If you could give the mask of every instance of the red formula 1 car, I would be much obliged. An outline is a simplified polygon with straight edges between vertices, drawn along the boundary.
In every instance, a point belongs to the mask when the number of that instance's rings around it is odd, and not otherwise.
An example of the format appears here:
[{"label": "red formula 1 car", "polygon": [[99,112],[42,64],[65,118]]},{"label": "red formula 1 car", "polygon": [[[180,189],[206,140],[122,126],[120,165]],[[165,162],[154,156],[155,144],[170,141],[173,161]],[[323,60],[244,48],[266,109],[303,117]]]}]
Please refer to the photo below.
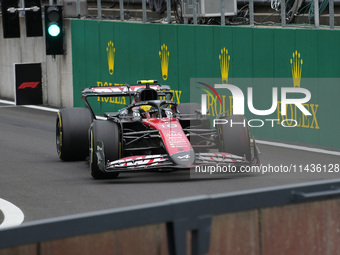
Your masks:
[{"label": "red formula 1 car", "polygon": [[[164,170],[189,169],[197,165],[207,164],[212,165],[250,165],[259,163],[258,153],[255,143],[255,139],[250,139],[248,126],[236,125],[232,127],[228,125],[217,125],[211,129],[210,120],[200,114],[200,104],[194,103],[188,103],[178,104],[171,100],[172,94],[168,85],[160,85],[155,81],[139,81],[137,85],[132,85],[105,87],[90,87],[82,90],[82,100],[87,108],[65,108],[58,111],[56,126],[56,142],[59,158],[65,161],[83,160],[88,157],[90,164],[91,174],[95,179],[114,178],[121,172],[144,170]],[[100,99],[101,97],[110,98],[122,97],[130,99],[130,104],[116,112],[105,113],[104,118],[97,117],[88,100],[92,97]],[[239,114],[219,118],[231,119],[236,123],[246,123],[245,118]]]}]

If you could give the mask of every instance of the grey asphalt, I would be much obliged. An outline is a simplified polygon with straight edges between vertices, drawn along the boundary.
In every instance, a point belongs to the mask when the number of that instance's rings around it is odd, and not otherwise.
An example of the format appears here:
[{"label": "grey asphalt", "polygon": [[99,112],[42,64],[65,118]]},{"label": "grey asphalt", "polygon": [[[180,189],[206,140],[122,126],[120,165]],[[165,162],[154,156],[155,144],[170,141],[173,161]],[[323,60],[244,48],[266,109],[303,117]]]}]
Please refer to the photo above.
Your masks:
[{"label": "grey asphalt", "polygon": [[[269,173],[263,174],[247,173],[227,174],[225,178],[211,179],[191,179],[188,171],[181,171],[162,173],[156,172],[123,173],[115,180],[94,180],[90,175],[89,167],[86,161],[76,162],[61,162],[57,156],[55,142],[55,123],[56,113],[23,107],[0,104],[0,198],[7,200],[19,207],[25,213],[25,222],[35,220],[112,208],[122,207],[204,194],[213,194],[287,184],[311,182],[317,180],[340,178],[340,172],[304,173]],[[304,167],[311,164],[320,164],[327,167],[331,164],[340,164],[340,156],[323,154],[259,144],[262,153],[261,160],[265,166],[296,166],[298,170],[300,165]]]}]

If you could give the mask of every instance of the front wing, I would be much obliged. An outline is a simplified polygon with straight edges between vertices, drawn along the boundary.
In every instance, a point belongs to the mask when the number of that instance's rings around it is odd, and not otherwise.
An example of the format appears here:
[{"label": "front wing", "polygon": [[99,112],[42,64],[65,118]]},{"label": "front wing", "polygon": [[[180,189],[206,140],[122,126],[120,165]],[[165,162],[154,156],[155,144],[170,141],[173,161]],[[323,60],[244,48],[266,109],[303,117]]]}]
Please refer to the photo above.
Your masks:
[{"label": "front wing", "polygon": [[[159,170],[159,171],[179,168],[183,170],[183,166],[179,166],[175,164],[170,159],[169,155],[165,154],[147,155],[135,156],[127,157],[112,161],[105,162],[105,156],[103,152],[104,145],[100,142],[98,142],[97,147],[97,152],[98,165],[103,172],[126,172],[130,171],[151,170]],[[188,169],[193,168],[199,165],[209,165],[214,166],[221,165],[219,166],[228,165],[242,166],[245,165],[255,165],[259,164],[259,160],[257,156],[254,156],[251,162],[246,160],[245,157],[234,155],[227,153],[217,152],[215,153],[195,153],[195,159],[194,164],[188,167]]]}]

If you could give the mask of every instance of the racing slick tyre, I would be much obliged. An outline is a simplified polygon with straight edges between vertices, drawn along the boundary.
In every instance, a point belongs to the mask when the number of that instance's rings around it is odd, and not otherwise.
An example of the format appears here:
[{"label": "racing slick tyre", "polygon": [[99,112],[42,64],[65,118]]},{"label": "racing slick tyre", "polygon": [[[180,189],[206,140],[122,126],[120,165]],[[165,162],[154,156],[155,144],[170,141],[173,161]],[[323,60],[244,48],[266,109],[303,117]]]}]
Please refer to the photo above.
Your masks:
[{"label": "racing slick tyre", "polygon": [[[245,156],[247,161],[251,161],[251,151],[249,131],[246,118],[242,115],[231,115],[227,116],[221,117],[221,119],[225,119],[228,121],[224,124],[216,124],[216,128],[217,128],[220,140],[221,151],[239,156]],[[231,121],[238,124],[231,125]],[[245,123],[244,125],[241,123]]]},{"label": "racing slick tyre", "polygon": [[92,116],[90,111],[86,108],[63,108],[58,112],[56,122],[56,145],[59,158],[64,161],[69,161],[84,160],[88,155],[88,131],[92,122]]},{"label": "racing slick tyre", "polygon": [[109,173],[101,171],[98,164],[98,160],[97,153],[98,149],[97,145],[98,141],[103,143],[104,149],[105,161],[112,161],[116,160],[120,158],[120,145],[121,147],[119,125],[113,122],[100,120],[97,120],[92,123],[90,130],[90,168],[92,177],[96,179],[112,179],[117,177],[120,173]]}]

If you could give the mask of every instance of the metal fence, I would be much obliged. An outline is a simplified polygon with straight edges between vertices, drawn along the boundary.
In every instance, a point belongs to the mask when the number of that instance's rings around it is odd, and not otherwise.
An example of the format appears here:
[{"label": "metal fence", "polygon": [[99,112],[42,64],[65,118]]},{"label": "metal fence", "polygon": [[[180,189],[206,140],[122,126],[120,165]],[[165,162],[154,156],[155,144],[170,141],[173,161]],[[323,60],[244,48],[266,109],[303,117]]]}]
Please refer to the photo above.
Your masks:
[{"label": "metal fence", "polygon": [[[251,26],[262,25],[274,25],[283,27],[300,25],[318,28],[322,26],[334,29],[336,24],[335,3],[337,7],[340,3],[339,0],[304,0],[250,0],[246,1],[240,0],[111,0],[62,0],[43,0],[43,5],[48,4],[64,4],[64,8],[65,12],[69,12],[68,8],[74,8],[72,17],[77,17],[79,18],[87,16],[83,12],[85,6],[91,6],[97,13],[92,17],[87,17],[101,20],[107,17],[103,14],[110,9],[119,12],[113,19],[124,21],[131,19],[131,12],[137,10],[141,13],[139,21],[145,23],[149,22],[154,13],[158,13],[162,18],[162,23],[206,24],[223,25],[247,25]],[[276,22],[256,22],[255,17],[259,15],[257,9],[263,11],[263,6],[267,7],[265,11],[267,15],[263,20],[274,18],[275,16]],[[214,12],[214,15],[208,15],[204,13],[213,2],[214,7],[219,6],[218,10]],[[308,15],[308,24],[303,22],[302,24],[293,20]],[[19,7],[24,6],[24,0],[19,0]],[[324,23],[320,20],[322,13],[327,13],[322,16]],[[189,8],[191,12],[189,16],[186,12]],[[230,9],[235,5],[236,11]],[[135,5],[132,11],[131,5]],[[324,19],[328,19],[327,23]]]},{"label": "metal fence", "polygon": [[[258,25],[254,18],[256,14],[255,10],[257,6],[266,6],[271,7],[272,13],[266,13],[270,16],[276,15],[279,22],[276,22],[275,25],[285,27],[304,12],[308,12],[309,26],[320,28],[320,14],[327,11],[328,6],[328,13],[329,21],[326,26],[333,30],[335,26],[334,21],[335,16],[334,11],[334,1],[338,4],[337,0],[323,0],[320,4],[318,0],[309,0],[305,1],[299,0],[288,0],[284,1],[278,0],[248,0],[250,1],[233,0],[157,0],[158,6],[160,2],[162,7],[155,8],[154,0],[134,0],[132,4],[139,4],[142,14],[141,22],[149,22],[148,17],[149,9],[155,12],[162,12],[164,19],[164,23],[172,23],[175,19],[176,23],[195,24],[201,24],[204,17],[210,17],[207,23],[214,24],[219,24],[223,26],[230,23],[227,22],[230,18],[238,20],[242,19],[242,22],[232,22],[232,24],[246,24],[252,26]],[[126,9],[126,5],[131,4],[131,0],[115,0],[119,2],[119,7],[120,13],[119,18],[120,22],[125,20],[126,12],[131,11]],[[212,1],[216,7],[218,1],[219,1],[219,9],[213,17],[205,14],[203,8],[207,9],[207,5],[212,5]],[[102,0],[97,0],[96,4],[97,12],[97,17],[100,21],[103,15]],[[236,13],[230,14],[234,11],[229,9],[234,5],[238,8]],[[80,0],[77,0],[77,10],[80,11]],[[190,16],[185,13],[189,6],[191,10]]]},{"label": "metal fence", "polygon": [[169,254],[186,254],[187,248],[186,232],[190,231],[192,236],[191,240],[192,254],[206,254],[209,250],[212,216],[217,215],[263,208],[296,204],[318,200],[339,197],[340,193],[340,179],[303,184],[299,184],[274,187],[212,195],[204,195],[195,197],[171,200],[159,203],[95,212],[25,223],[21,226],[0,230],[0,249],[33,243],[37,243],[70,237],[84,235],[153,224],[166,223]]}]

